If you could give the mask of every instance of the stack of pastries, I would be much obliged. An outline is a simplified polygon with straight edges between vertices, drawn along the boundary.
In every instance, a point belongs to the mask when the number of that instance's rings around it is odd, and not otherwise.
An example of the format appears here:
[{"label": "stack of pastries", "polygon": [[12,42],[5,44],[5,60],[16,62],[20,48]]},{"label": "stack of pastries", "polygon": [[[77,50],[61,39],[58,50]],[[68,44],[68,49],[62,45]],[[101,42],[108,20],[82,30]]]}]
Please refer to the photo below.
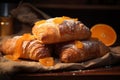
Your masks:
[{"label": "stack of pastries", "polygon": [[91,33],[88,27],[87,27],[81,22],[74,18],[67,17],[63,16],[64,17],[58,17],[52,18],[45,20],[41,20],[36,22],[32,29],[32,34],[24,34],[20,36],[15,36],[13,37],[2,41],[1,50],[5,55],[12,55],[12,58],[15,59],[21,58],[26,59],[34,60],[38,61],[41,59],[48,57],[58,58],[60,62],[69,63],[73,63],[80,62],[96,58],[100,57],[106,54],[106,53],[110,51],[109,47],[108,47],[97,39],[95,39],[91,38]]}]

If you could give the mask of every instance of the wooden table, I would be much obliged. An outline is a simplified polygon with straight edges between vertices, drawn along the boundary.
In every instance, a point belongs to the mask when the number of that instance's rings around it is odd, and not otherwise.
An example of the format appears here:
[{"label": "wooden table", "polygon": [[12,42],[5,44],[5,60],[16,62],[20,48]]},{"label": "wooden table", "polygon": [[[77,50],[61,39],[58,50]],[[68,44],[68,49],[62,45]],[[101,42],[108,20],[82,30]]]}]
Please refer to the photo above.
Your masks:
[{"label": "wooden table", "polygon": [[89,69],[85,70],[73,71],[69,72],[69,71],[56,72],[40,73],[28,73],[30,74],[26,73],[18,74],[14,77],[13,78],[12,80],[120,80],[120,66],[112,66],[114,67],[102,68],[91,69],[87,70]]}]

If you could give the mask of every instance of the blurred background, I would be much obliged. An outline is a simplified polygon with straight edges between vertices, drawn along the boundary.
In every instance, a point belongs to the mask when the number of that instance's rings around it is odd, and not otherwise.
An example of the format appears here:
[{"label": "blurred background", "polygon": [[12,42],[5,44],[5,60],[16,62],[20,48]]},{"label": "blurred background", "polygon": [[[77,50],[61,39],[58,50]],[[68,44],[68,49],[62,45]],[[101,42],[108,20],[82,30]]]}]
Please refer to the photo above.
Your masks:
[{"label": "blurred background", "polygon": [[[90,28],[94,25],[99,23],[103,23],[112,26],[116,31],[119,39],[120,35],[120,4],[120,0],[8,0],[2,0],[0,3],[1,4],[7,3],[9,8],[5,8],[5,5],[0,5],[0,14],[1,16],[5,16],[10,15],[10,11],[15,8],[19,5],[23,3],[29,3],[33,5],[36,8],[42,11],[51,17],[67,16],[75,18],[77,18],[81,21],[87,26]],[[14,34],[18,33],[21,29],[21,26],[18,26],[19,22],[15,22],[17,21],[15,19],[13,23],[14,26],[11,28],[13,28],[13,32]],[[8,13],[6,10],[8,9]]]}]

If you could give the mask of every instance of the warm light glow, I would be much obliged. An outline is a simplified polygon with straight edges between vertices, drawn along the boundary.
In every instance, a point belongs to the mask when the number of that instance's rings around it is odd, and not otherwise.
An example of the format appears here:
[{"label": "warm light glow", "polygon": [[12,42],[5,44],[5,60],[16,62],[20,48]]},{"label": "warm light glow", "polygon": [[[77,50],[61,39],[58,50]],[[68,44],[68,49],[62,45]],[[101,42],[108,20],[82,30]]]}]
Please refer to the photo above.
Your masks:
[{"label": "warm light glow", "polygon": [[1,22],[0,24],[3,25],[5,24],[5,22]]},{"label": "warm light glow", "polygon": [[9,22],[1,22],[0,24],[3,25],[9,25]]}]

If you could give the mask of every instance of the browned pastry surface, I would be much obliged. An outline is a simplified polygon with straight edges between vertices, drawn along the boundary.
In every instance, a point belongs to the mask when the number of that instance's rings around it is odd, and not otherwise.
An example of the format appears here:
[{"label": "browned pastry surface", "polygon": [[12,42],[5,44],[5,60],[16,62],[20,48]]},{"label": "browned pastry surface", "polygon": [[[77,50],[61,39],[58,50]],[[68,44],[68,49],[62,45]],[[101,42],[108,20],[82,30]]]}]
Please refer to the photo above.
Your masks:
[{"label": "browned pastry surface", "polygon": [[[1,51],[4,53],[2,54],[14,56],[18,58],[28,59],[35,60],[39,60],[40,58],[49,57],[51,56],[51,52],[49,51],[51,51],[49,45],[41,44],[39,40],[34,39],[30,40],[25,40],[25,39],[23,41],[22,38],[24,36],[16,36],[12,38],[10,38],[8,39],[3,41],[1,47]],[[26,39],[29,38],[27,37],[26,37]]]},{"label": "browned pastry surface", "polygon": [[[78,43],[75,42],[77,41],[73,41],[68,43],[67,42],[65,43],[57,44],[57,46],[55,46],[59,49],[56,49],[57,54],[59,54],[60,58],[61,61],[64,62],[71,63],[76,62],[80,62],[85,61],[91,59],[97,58],[102,56],[106,54],[111,50],[107,47],[101,42],[93,40],[88,40],[86,41],[82,41],[82,44]],[[76,46],[76,44],[79,45],[84,45],[82,47]]]},{"label": "browned pastry surface", "polygon": [[57,18],[53,18],[46,20],[36,22],[36,23],[33,28],[32,31],[33,35],[39,40],[43,43],[45,44],[49,44],[61,42],[73,40],[79,39],[81,40],[90,38],[91,34],[91,33],[88,27],[87,27],[81,22],[74,19],[73,19],[66,17],[55,17]]}]

